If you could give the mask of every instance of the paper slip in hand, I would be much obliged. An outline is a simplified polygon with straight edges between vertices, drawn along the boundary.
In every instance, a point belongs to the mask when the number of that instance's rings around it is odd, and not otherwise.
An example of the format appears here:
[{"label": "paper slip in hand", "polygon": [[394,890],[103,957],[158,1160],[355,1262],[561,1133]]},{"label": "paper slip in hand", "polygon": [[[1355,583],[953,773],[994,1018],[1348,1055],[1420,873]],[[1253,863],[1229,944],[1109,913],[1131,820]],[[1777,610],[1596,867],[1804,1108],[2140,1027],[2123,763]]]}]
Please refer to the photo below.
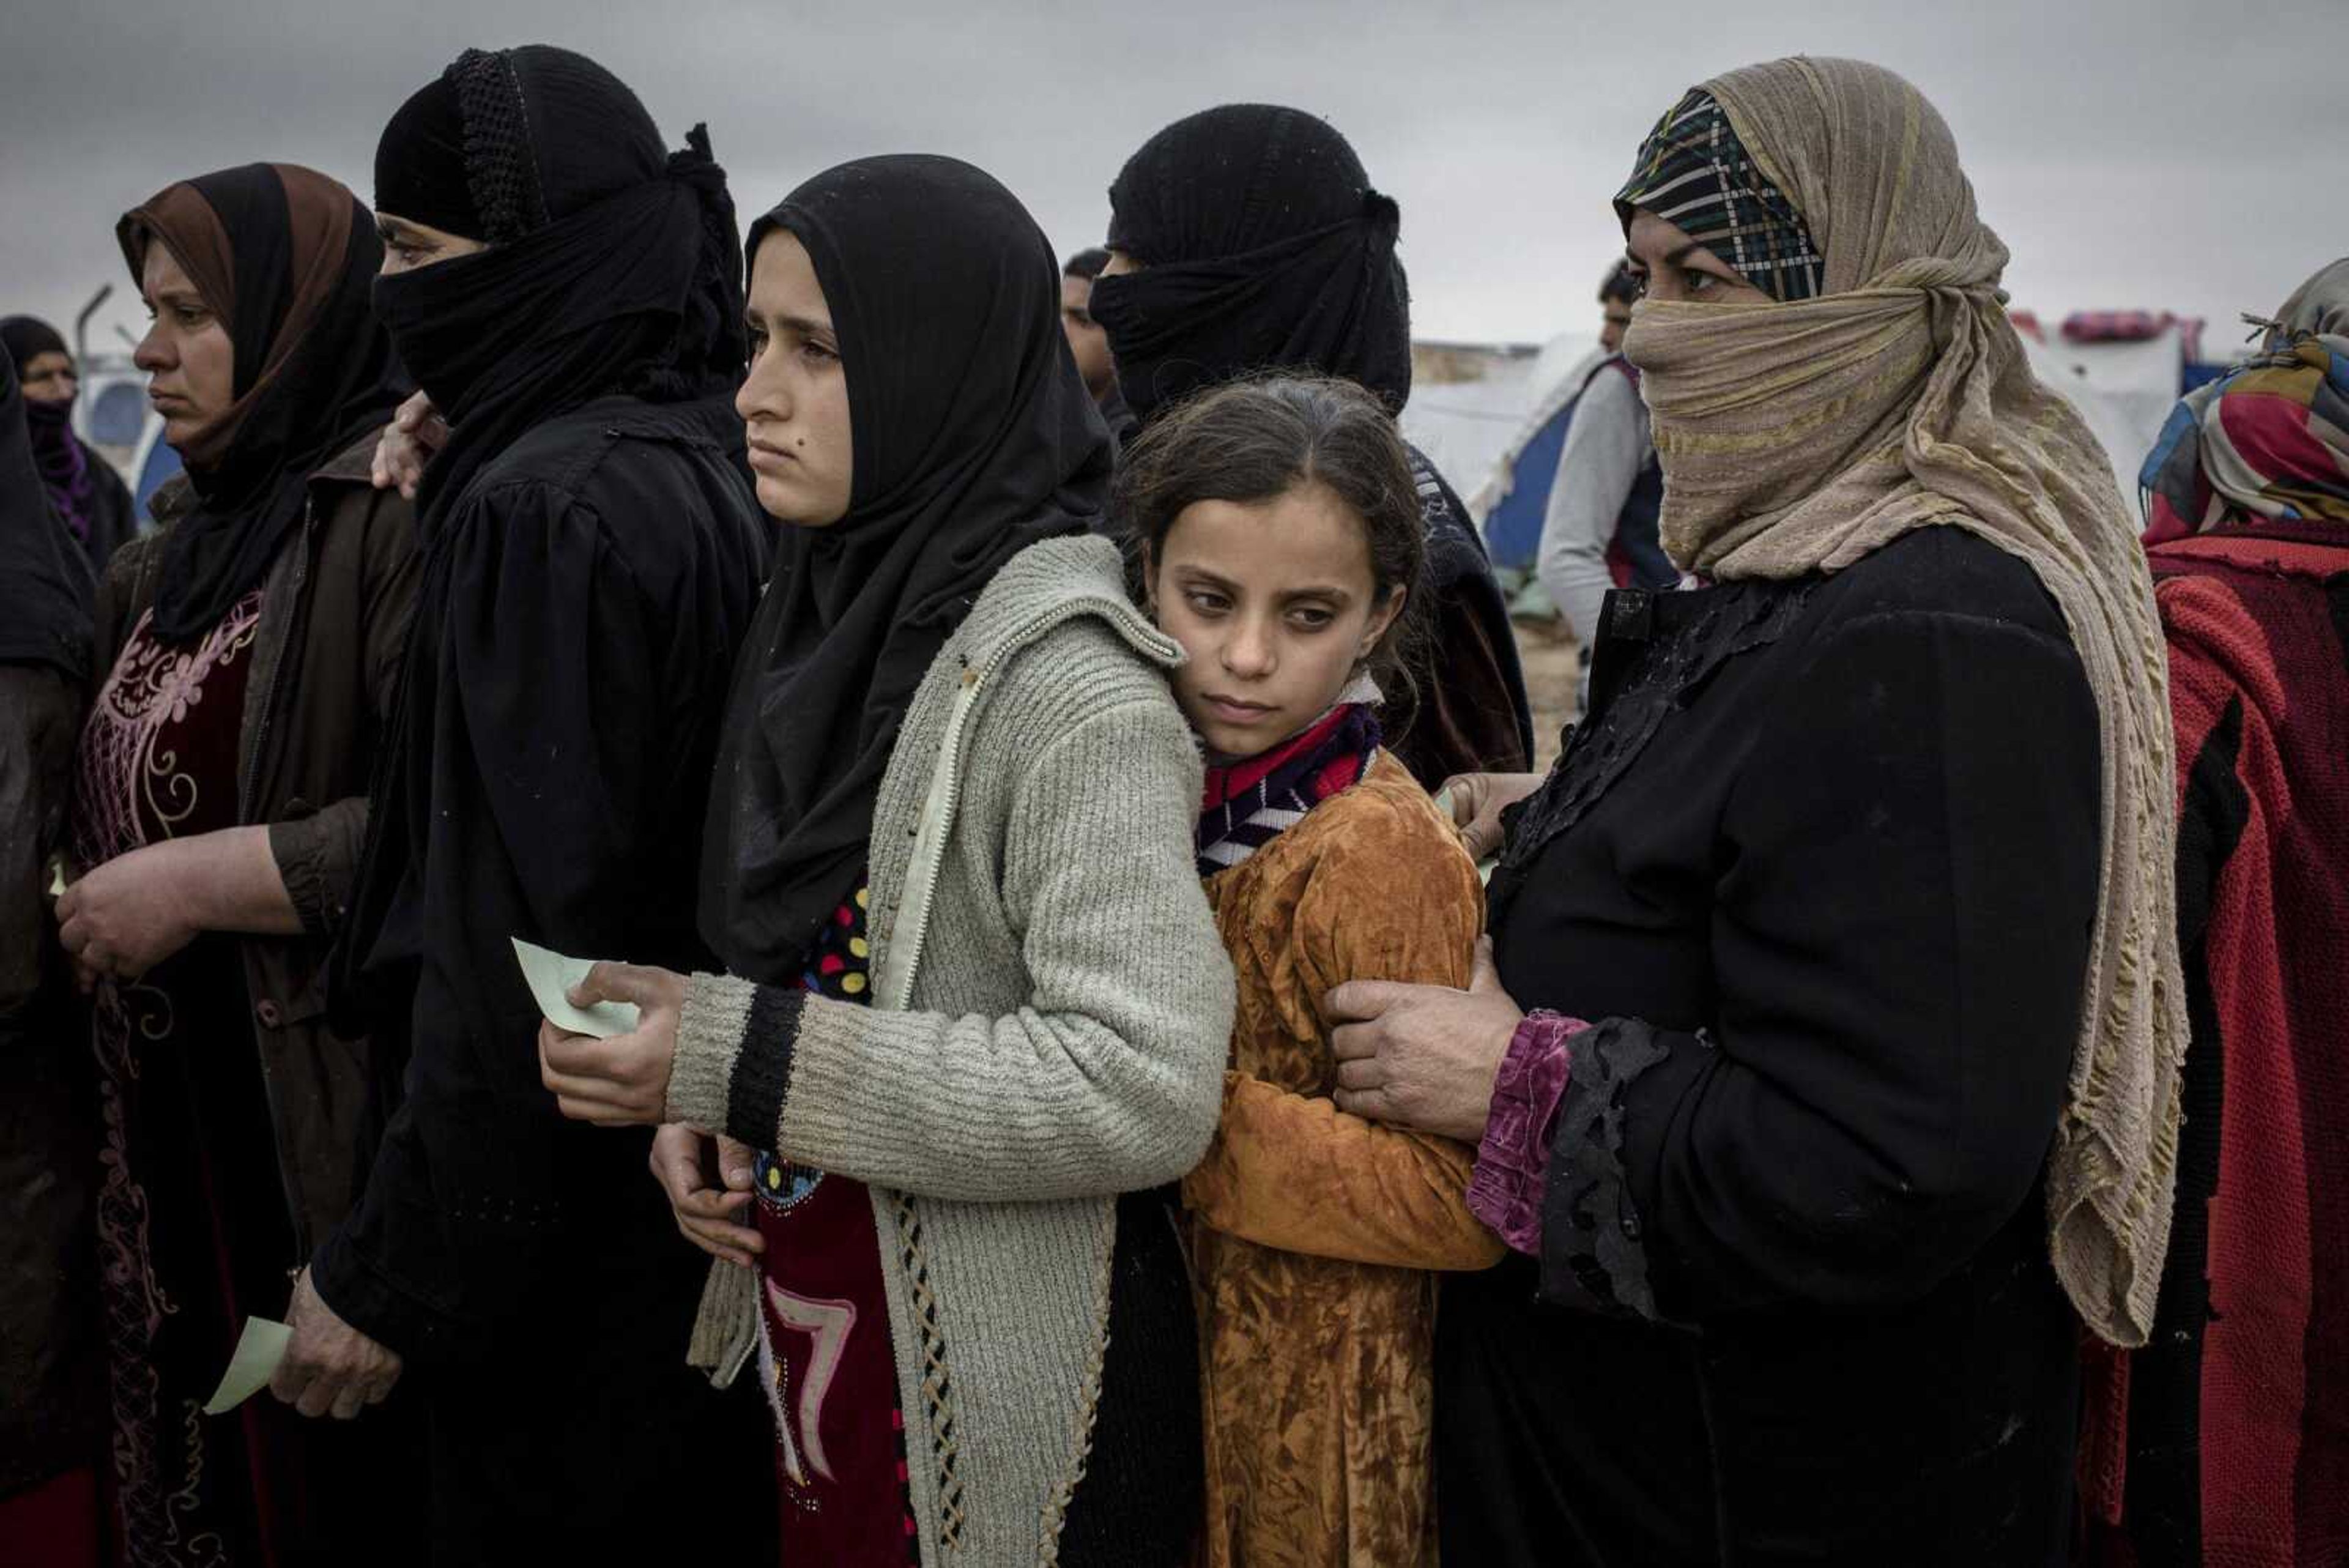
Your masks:
[{"label": "paper slip in hand", "polygon": [[635,1003],[601,1001],[584,1010],[570,1003],[567,992],[593,968],[593,961],[572,958],[515,938],[511,939],[527,984],[545,1017],[563,1030],[601,1039],[632,1032],[637,1027],[639,1010]]},{"label": "paper slip in hand", "polygon": [[217,1389],[202,1408],[206,1415],[216,1416],[231,1410],[269,1384],[290,1342],[291,1328],[285,1324],[256,1316],[246,1321],[229,1366]]},{"label": "paper slip in hand", "polygon": [[51,898],[61,898],[67,890],[67,884],[63,873],[63,862],[57,862],[52,866],[52,879],[48,891]]}]

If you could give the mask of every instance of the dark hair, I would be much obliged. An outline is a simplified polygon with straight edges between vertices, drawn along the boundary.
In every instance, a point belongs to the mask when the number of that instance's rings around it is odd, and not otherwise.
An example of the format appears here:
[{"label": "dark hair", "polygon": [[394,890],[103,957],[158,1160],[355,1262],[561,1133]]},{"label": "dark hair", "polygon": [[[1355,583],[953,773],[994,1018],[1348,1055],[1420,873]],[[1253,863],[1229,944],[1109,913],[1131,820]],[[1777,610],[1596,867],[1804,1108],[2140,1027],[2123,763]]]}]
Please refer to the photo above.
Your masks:
[{"label": "dark hair", "polygon": [[1062,275],[1091,280],[1098,277],[1107,265],[1111,258],[1111,253],[1105,248],[1096,246],[1084,249],[1071,255],[1063,265]]},{"label": "dark hair", "polygon": [[[1331,378],[1276,374],[1228,382],[1185,400],[1163,411],[1123,452],[1113,489],[1112,515],[1128,550],[1132,575],[1138,581],[1184,510],[1201,501],[1262,504],[1309,483],[1325,485],[1362,522],[1378,602],[1418,586],[1425,551],[1425,524],[1407,449],[1382,402],[1356,382]],[[1406,680],[1399,658],[1417,595],[1384,635],[1371,661],[1380,674]]]},{"label": "dark hair", "polygon": [[1636,304],[1640,296],[1640,285],[1628,260],[1618,259],[1601,282],[1598,296],[1600,304],[1619,302],[1628,305]]}]

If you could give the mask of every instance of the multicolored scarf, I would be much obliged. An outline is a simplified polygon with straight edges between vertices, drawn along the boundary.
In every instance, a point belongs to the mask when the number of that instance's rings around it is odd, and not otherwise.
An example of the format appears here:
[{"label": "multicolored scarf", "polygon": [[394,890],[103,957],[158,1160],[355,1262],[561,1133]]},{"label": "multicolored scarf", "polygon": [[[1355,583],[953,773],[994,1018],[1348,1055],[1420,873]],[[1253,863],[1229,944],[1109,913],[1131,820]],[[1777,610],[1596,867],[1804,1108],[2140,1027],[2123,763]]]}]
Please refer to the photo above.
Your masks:
[{"label": "multicolored scarf", "polygon": [[2248,361],[2243,369],[2191,392],[2175,407],[2139,474],[2148,545],[2205,533],[2249,531],[2274,523],[2349,523],[2349,337],[2302,335]]},{"label": "multicolored scarf", "polygon": [[1823,292],[1824,258],[1798,212],[1741,142],[1725,110],[1709,90],[1694,88],[1658,122],[1640,149],[1633,173],[1614,200],[1628,232],[1633,208],[1644,208],[1677,227],[1733,267],[1740,276],[1783,304],[1810,299]]},{"label": "multicolored scarf", "polygon": [[1203,879],[1240,864],[1306,815],[1316,805],[1351,787],[1365,774],[1381,743],[1381,729],[1368,703],[1346,701],[1292,739],[1256,757],[1208,769],[1195,837],[1197,866]]}]

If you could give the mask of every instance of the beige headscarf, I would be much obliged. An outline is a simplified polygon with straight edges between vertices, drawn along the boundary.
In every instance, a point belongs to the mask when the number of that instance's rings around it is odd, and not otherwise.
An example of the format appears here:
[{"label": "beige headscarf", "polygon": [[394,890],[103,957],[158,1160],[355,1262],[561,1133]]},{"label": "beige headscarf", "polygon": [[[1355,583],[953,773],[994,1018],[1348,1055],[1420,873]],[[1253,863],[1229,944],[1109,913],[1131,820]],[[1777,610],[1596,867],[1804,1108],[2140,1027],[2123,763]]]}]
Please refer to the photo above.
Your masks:
[{"label": "beige headscarf", "polygon": [[2009,253],[1979,216],[1947,125],[1912,85],[1861,61],[1795,57],[1738,70],[1706,84],[1748,152],[1801,213],[1826,260],[1825,293],[1796,304],[1733,306],[1652,301],[1639,306],[1623,349],[1640,369],[1666,483],[1661,529],[1666,548],[1682,566],[1721,578],[1784,578],[1845,568],[1908,531],[1942,523],[1966,528],[2027,563],[2065,617],[2101,715],[2103,834],[2100,897],[2069,1090],[2049,1173],[2051,1248],[2056,1271],[2083,1320],[2106,1341],[2133,1346],[2147,1338],[2169,1231],[2187,1019],[2175,932],[2173,752],[2164,647],[2147,565],[2105,454],[2070,406],[2033,379],[1997,287]]}]

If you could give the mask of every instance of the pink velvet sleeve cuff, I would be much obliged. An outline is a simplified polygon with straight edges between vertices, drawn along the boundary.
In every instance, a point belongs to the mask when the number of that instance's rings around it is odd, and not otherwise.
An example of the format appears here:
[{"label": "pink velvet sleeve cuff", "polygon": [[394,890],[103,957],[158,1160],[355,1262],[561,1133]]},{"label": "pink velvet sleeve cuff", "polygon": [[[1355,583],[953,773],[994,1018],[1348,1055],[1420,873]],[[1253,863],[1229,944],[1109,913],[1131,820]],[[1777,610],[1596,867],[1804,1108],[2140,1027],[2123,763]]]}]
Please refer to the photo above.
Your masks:
[{"label": "pink velvet sleeve cuff", "polygon": [[1495,1077],[1491,1107],[1466,1195],[1468,1210],[1515,1251],[1538,1256],[1541,1238],[1541,1208],[1554,1122],[1570,1075],[1569,1037],[1587,1027],[1585,1022],[1547,1011],[1526,1014],[1515,1033]]}]

